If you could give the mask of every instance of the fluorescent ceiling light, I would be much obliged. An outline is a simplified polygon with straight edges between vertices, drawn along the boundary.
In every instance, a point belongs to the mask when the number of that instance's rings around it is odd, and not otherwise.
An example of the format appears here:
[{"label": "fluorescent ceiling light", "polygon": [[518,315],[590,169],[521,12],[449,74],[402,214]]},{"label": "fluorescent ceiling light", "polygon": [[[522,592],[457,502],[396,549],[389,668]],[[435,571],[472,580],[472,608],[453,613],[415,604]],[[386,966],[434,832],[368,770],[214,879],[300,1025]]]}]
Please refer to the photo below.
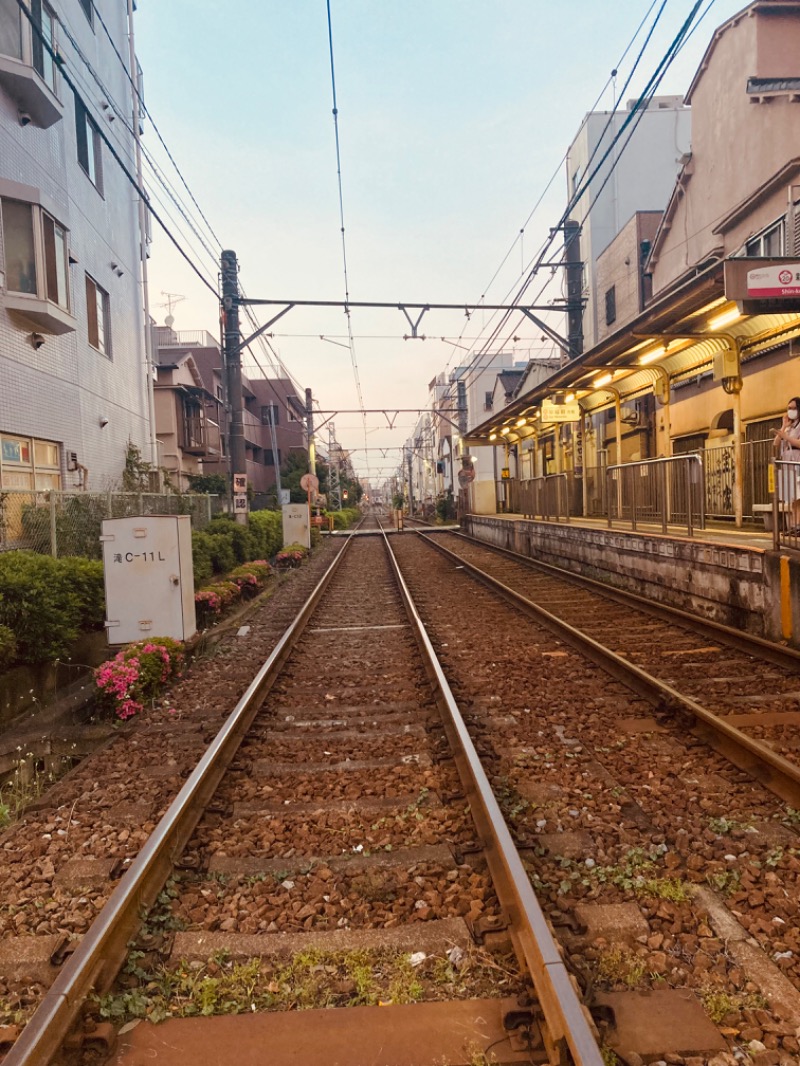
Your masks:
[{"label": "fluorescent ceiling light", "polygon": [[666,353],[666,348],[662,345],[641,355],[638,360],[639,364],[644,366],[654,361],[662,356]]},{"label": "fluorescent ceiling light", "polygon": [[713,331],[718,330],[732,323],[742,317],[742,314],[737,307],[734,307],[709,320],[708,324],[708,328]]}]

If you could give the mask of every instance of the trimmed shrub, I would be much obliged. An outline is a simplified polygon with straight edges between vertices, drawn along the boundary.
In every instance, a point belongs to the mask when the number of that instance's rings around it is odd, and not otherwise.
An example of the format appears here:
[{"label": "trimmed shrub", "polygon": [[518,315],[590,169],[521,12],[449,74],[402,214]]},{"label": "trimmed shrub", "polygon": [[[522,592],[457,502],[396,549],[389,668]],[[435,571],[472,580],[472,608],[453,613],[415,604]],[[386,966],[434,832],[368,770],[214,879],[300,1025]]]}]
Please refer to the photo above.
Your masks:
[{"label": "trimmed shrub", "polygon": [[258,548],[257,558],[268,558],[274,556],[282,547],[282,514],[279,512],[266,510],[250,513],[249,524],[253,536]]},{"label": "trimmed shrub", "polygon": [[231,539],[226,533],[205,533],[210,553],[214,574],[225,574],[236,566],[236,560]]},{"label": "trimmed shrub", "polygon": [[77,637],[82,615],[82,600],[70,584],[63,561],[31,552],[16,551],[0,554],[0,624],[10,629],[15,635],[20,658],[27,662],[37,662],[56,658],[66,652]]},{"label": "trimmed shrub", "polygon": [[179,675],[183,661],[183,649],[181,644],[169,638],[158,637],[128,645],[113,658],[96,669],[94,675],[101,702],[111,707],[119,719],[126,720],[144,709],[144,701],[152,700],[171,677]]},{"label": "trimmed shrub", "polygon": [[0,625],[0,670],[3,670],[10,666],[17,658],[17,642],[13,632],[8,627]]},{"label": "trimmed shrub", "polygon": [[243,563],[260,554],[259,547],[248,525],[238,524],[232,516],[216,516],[206,528],[206,532],[212,535],[224,535],[229,539],[236,562]]},{"label": "trimmed shrub", "polygon": [[211,551],[211,545],[208,541],[206,532],[192,532],[192,548],[195,590],[199,588],[210,580],[214,572]]},{"label": "trimmed shrub", "polygon": [[94,629],[102,627],[105,620],[104,578],[102,562],[79,557],[69,557],[56,560],[79,601],[80,613],[79,627],[83,629]]}]

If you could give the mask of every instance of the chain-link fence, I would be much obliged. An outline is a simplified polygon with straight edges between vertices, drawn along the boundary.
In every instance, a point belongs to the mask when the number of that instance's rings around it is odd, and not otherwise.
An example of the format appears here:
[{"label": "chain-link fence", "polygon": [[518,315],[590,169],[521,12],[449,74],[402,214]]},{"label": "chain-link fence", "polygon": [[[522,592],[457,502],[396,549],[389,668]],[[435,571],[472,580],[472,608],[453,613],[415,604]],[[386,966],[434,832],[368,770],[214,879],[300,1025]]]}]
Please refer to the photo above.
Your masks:
[{"label": "chain-link fence", "polygon": [[0,491],[0,551],[25,549],[56,556],[74,555],[97,559],[101,558],[101,524],[104,519],[145,515],[191,515],[193,529],[201,529],[224,507],[224,500],[217,496],[193,494],[159,494],[143,492],[70,493],[55,491],[35,491],[7,489]]}]

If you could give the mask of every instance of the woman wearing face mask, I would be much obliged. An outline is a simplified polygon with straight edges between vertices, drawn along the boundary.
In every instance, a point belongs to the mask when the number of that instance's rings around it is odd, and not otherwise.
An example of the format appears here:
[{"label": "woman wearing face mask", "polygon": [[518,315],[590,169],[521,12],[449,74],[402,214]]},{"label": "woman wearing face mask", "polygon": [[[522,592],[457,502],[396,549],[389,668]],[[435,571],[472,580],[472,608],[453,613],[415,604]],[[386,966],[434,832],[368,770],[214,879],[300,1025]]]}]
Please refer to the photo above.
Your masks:
[{"label": "woman wearing face mask", "polygon": [[780,502],[789,504],[791,511],[791,524],[790,533],[796,535],[800,534],[800,398],[796,397],[789,400],[782,424],[774,439],[774,444],[779,459],[789,463],[796,463],[796,466],[787,466],[780,468],[779,483]]}]

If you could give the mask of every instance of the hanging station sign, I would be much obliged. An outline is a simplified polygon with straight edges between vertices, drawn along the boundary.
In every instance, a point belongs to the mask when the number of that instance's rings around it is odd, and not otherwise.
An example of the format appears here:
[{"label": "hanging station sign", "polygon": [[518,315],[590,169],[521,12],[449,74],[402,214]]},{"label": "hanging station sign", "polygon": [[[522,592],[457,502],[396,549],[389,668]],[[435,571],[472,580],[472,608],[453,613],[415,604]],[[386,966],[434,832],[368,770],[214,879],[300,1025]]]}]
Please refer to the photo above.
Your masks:
[{"label": "hanging station sign", "polygon": [[800,262],[796,259],[734,259],[725,260],[724,269],[725,298],[737,302],[743,314],[776,313],[800,311]]},{"label": "hanging station sign", "polygon": [[575,422],[580,420],[581,414],[579,402],[575,401],[560,404],[547,400],[543,400],[541,410],[541,419],[543,423],[556,423]]}]

